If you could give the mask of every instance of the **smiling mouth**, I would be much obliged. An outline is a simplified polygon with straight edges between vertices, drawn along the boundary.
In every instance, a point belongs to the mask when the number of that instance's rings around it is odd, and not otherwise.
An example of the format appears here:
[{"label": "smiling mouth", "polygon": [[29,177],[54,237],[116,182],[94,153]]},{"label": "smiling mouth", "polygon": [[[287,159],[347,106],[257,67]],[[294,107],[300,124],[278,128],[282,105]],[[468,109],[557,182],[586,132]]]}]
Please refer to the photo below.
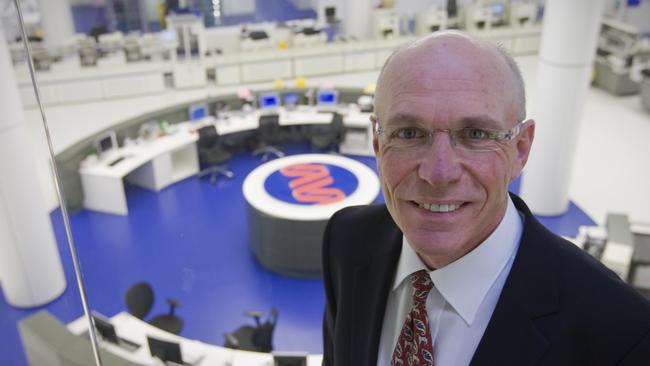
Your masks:
[{"label": "smiling mouth", "polygon": [[439,204],[423,203],[419,203],[415,202],[420,208],[436,213],[447,213],[456,211],[464,205],[463,203],[449,204]]}]

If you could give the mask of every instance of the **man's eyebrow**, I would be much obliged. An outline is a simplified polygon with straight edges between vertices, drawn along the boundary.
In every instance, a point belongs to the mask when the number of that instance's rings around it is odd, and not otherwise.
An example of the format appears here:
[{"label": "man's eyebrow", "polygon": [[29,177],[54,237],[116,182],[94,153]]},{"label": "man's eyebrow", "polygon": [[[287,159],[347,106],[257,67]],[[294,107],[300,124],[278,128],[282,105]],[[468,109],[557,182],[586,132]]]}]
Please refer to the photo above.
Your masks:
[{"label": "man's eyebrow", "polygon": [[470,117],[464,117],[459,119],[460,127],[473,127],[482,128],[497,129],[501,128],[501,123],[493,119],[488,116],[472,116]]}]

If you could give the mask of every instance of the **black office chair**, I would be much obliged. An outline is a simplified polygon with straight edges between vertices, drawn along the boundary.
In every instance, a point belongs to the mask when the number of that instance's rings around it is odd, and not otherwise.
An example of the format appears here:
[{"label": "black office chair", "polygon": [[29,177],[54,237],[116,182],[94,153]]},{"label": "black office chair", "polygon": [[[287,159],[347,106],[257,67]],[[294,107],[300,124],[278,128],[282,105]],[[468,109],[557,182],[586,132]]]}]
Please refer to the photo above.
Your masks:
[{"label": "black office chair", "polygon": [[258,142],[262,145],[252,152],[253,156],[262,155],[262,161],[267,161],[272,154],[279,158],[284,156],[285,153],[272,145],[285,142],[285,135],[279,124],[279,114],[267,114],[265,115],[261,115],[259,119],[258,136]]},{"label": "black office chair", "polygon": [[267,353],[273,351],[273,333],[277,320],[277,309],[272,308],[271,313],[266,321],[262,323],[261,318],[263,313],[256,311],[249,311],[244,314],[253,318],[255,322],[255,326],[245,325],[239,328],[233,333],[225,333],[226,341],[224,346],[229,348],[243,350]]},{"label": "black office chair", "polygon": [[197,144],[198,148],[199,160],[202,169],[198,174],[199,179],[205,176],[210,176],[210,183],[214,184],[218,176],[221,175],[231,178],[234,176],[233,172],[226,167],[223,163],[230,159],[232,154],[225,149],[221,143],[219,135],[214,125],[208,125],[198,129],[199,137]]},{"label": "black office chair", "polygon": [[[129,313],[143,321],[153,307],[154,299],[154,293],[152,287],[147,282],[140,282],[132,286],[127,292],[125,296],[125,301]],[[151,325],[174,334],[179,334],[184,326],[184,320],[175,315],[175,309],[180,305],[177,301],[169,297],[167,301],[169,305],[169,313],[156,316],[147,321]]]},{"label": "black office chair", "polygon": [[345,129],[342,115],[338,113],[333,113],[333,117],[331,123],[328,125],[319,125],[311,126],[314,128],[311,134],[310,142],[313,147],[322,151],[335,151],[339,144],[342,142],[345,135]]}]

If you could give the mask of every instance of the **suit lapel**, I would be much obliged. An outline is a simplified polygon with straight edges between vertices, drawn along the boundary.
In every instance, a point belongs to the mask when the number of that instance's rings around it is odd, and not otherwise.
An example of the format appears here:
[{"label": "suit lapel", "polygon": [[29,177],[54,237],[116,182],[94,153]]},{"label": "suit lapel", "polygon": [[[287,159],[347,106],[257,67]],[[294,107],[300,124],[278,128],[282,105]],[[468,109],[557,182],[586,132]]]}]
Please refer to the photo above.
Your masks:
[{"label": "suit lapel", "polygon": [[402,242],[402,234],[391,219],[387,217],[386,224],[379,228],[375,228],[375,235],[370,235],[364,246],[368,253],[375,253],[368,256],[368,261],[359,265],[355,270],[353,289],[355,294],[354,315],[355,323],[351,330],[351,339],[352,355],[351,365],[376,365],[378,350],[387,298],[393,282],[393,277],[400,254]]},{"label": "suit lapel", "polygon": [[523,202],[514,195],[513,200],[518,210],[524,214],[525,219],[521,242],[515,259],[493,314],[471,362],[472,366],[505,364],[534,365],[538,362],[548,345],[548,341],[540,329],[540,323],[557,312],[559,305],[557,281],[556,259],[544,244],[551,234],[535,219]]}]

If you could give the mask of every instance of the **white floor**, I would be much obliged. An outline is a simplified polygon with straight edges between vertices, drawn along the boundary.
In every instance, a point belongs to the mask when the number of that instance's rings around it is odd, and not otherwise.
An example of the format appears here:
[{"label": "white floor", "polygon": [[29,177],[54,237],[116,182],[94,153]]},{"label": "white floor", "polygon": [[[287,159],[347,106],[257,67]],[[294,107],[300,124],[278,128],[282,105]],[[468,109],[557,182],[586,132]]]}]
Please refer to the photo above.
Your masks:
[{"label": "white floor", "polygon": [[[598,223],[603,223],[608,212],[627,213],[633,223],[650,223],[650,114],[642,109],[639,95],[628,97],[615,97],[599,89],[591,88],[587,95],[580,126],[570,186],[570,198]],[[171,91],[161,94],[136,98],[72,105],[46,107],[45,113],[50,129],[54,151],[59,152],[73,144],[79,139],[135,116],[179,103],[198,100],[203,97],[235,92],[236,87],[227,88],[212,86],[204,88],[182,91]],[[26,110],[29,131],[33,137],[37,160],[36,165],[48,204],[53,208],[57,205],[56,195],[50,179],[48,164],[48,152],[43,130],[40,113],[37,109]],[[308,86],[315,86],[327,82],[336,86],[363,87],[375,81],[377,72],[343,75],[308,80]],[[535,103],[534,98],[537,56],[518,57],[527,86],[528,107],[529,117],[534,118]],[[251,86],[251,88],[273,88],[271,82]]]}]

